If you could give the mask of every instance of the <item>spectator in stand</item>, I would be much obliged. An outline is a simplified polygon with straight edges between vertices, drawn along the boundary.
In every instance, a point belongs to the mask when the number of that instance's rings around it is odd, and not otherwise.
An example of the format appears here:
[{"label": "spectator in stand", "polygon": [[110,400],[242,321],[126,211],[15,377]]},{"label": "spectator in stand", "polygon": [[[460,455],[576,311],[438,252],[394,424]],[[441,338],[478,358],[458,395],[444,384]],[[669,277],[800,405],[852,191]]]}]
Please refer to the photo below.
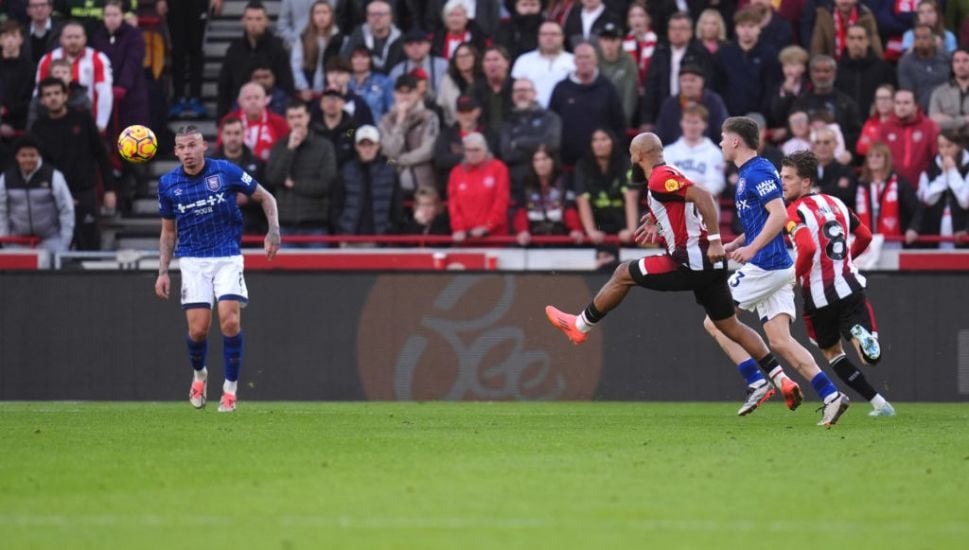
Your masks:
[{"label": "spectator in stand", "polygon": [[471,133],[463,139],[464,161],[452,169],[448,182],[448,203],[453,241],[461,243],[469,237],[478,238],[490,235],[508,235],[509,180],[507,168],[501,161],[493,158],[489,151],[487,141],[481,133]]},{"label": "spectator in stand", "polygon": [[589,147],[589,143],[595,127],[607,127],[614,136],[623,136],[626,128],[625,118],[615,87],[598,70],[596,49],[590,44],[584,43],[575,46],[575,61],[576,69],[569,77],[558,84],[553,92],[549,108],[558,114],[566,131],[563,135],[561,157],[564,165],[573,166]]},{"label": "spectator in stand", "polygon": [[894,110],[894,97],[895,87],[889,84],[885,84],[878,87],[875,92],[874,101],[870,110],[870,115],[863,127],[855,149],[857,154],[861,156],[867,155],[869,147],[880,139],[880,130],[882,125],[892,117]]},{"label": "spectator in stand", "polygon": [[820,192],[834,196],[849,204],[853,204],[855,200],[857,183],[849,166],[838,161],[835,155],[837,140],[835,133],[829,128],[822,128],[813,132],[813,151],[818,159],[818,172],[817,185]]},{"label": "spectator in stand", "polygon": [[[12,149],[17,164],[0,174],[0,237],[34,237],[40,240],[39,247],[50,252],[64,252],[69,250],[74,232],[75,216],[73,199],[63,174],[51,165],[43,162],[39,142],[28,134],[15,140]],[[17,246],[6,244],[5,248],[14,248]]]},{"label": "spectator in stand", "polygon": [[614,86],[620,98],[625,118],[626,127],[631,125],[638,105],[638,73],[636,65],[632,57],[626,54],[622,49],[623,33],[621,28],[611,22],[604,25],[601,30],[598,43],[602,57],[599,64],[600,71]]},{"label": "spectator in stand", "polygon": [[413,214],[404,221],[401,233],[411,235],[451,235],[451,228],[447,210],[444,206],[437,191],[432,188],[425,187],[417,190],[414,195]]},{"label": "spectator in stand", "polygon": [[495,43],[504,47],[509,53],[512,59],[515,59],[525,52],[536,49],[538,45],[539,28],[545,20],[542,14],[542,2],[538,0],[514,0],[512,8],[510,21],[499,26],[496,37]]},{"label": "spectator in stand", "polygon": [[621,28],[622,22],[618,14],[612,12],[603,0],[580,0],[579,5],[570,11],[563,24],[565,36],[573,50],[579,43],[596,40],[605,26],[610,23],[617,28]]},{"label": "spectator in stand", "polygon": [[[90,113],[69,109],[67,105],[68,86],[62,81],[51,76],[42,80],[38,86],[38,93],[47,112],[40,115],[29,131],[42,145],[44,156],[52,165],[64,174],[74,200],[75,219],[74,230],[74,247],[79,250],[97,250],[101,248],[100,236],[97,220],[98,207],[97,188],[99,172],[105,191],[106,200],[116,201],[116,183],[108,157],[96,125]],[[67,25],[63,31],[68,32],[71,26]]]},{"label": "spectator in stand", "polygon": [[768,107],[769,99],[766,91],[772,89],[781,78],[781,72],[777,59],[778,53],[760,39],[760,23],[762,16],[758,8],[747,8],[737,12],[734,17],[736,39],[725,44],[715,55],[719,71],[712,87],[720,93],[730,115],[741,115],[749,111],[766,112]]},{"label": "spectator in stand", "polygon": [[408,74],[414,78],[417,84],[416,92],[418,100],[422,102],[425,107],[433,112],[438,117],[439,121],[444,119],[444,114],[442,108],[433,100],[433,95],[430,91],[429,78],[425,70],[418,67],[411,70]]},{"label": "spectator in stand", "polygon": [[928,112],[931,94],[938,87],[946,83],[949,77],[950,61],[948,54],[938,48],[930,27],[919,23],[915,28],[915,44],[912,50],[903,55],[898,65],[898,79],[899,87],[913,91],[917,101],[923,112]]},{"label": "spectator in stand", "polygon": [[407,194],[411,194],[419,187],[429,187],[436,188],[436,180],[433,162],[433,153],[436,140],[440,132],[440,123],[438,117],[424,106],[417,96],[417,81],[412,75],[402,75],[395,83],[393,108],[380,120],[381,147],[384,153],[397,169],[402,188]]},{"label": "spectator in stand", "polygon": [[[918,237],[918,225],[920,221],[920,203],[910,182],[895,172],[890,149],[882,142],[875,142],[869,147],[862,170],[854,206],[859,219],[869,227],[874,234],[880,234],[890,238],[904,238],[905,244],[913,244]],[[899,243],[885,245],[889,247],[899,247]]]},{"label": "spectator in stand", "polygon": [[902,54],[902,36],[904,32],[911,29],[915,21],[915,14],[917,6],[917,0],[900,1],[896,0],[864,0],[865,4],[875,13],[878,29],[884,48],[884,59],[895,64]]},{"label": "spectator in stand", "polygon": [[334,88],[338,90],[344,95],[345,101],[344,110],[350,114],[356,126],[371,124],[375,122],[370,108],[364,99],[350,90],[349,86],[352,70],[349,62],[338,56],[330,60],[327,65],[326,74],[327,88]]},{"label": "spectator in stand", "polygon": [[719,50],[727,41],[727,33],[726,24],[720,12],[712,8],[708,8],[701,12],[696,24],[696,35],[697,39],[706,49],[711,55],[715,55]]},{"label": "spectator in stand", "polygon": [[[951,54],[959,47],[955,35],[944,27],[943,18],[939,4],[936,0],[919,0],[915,18],[916,24],[924,24],[930,27],[934,36],[938,50]],[[905,53],[913,47],[915,38],[913,29],[908,29],[902,37],[902,49]]]},{"label": "spectator in stand", "polygon": [[937,87],[931,94],[929,109],[930,118],[937,123],[941,130],[956,129],[963,129],[969,122],[969,50],[961,49],[955,52],[952,57],[952,77],[950,81]]},{"label": "spectator in stand", "polygon": [[259,159],[269,160],[270,151],[274,145],[278,141],[290,131],[285,118],[268,110],[265,91],[262,86],[254,82],[250,82],[243,85],[239,92],[238,99],[239,109],[230,113],[223,118],[233,117],[242,120],[244,127],[245,143]]},{"label": "spectator in stand", "polygon": [[783,78],[770,93],[767,115],[773,141],[780,141],[786,138],[788,134],[784,125],[792,111],[794,103],[801,94],[811,86],[807,76],[807,67],[809,56],[806,50],[796,45],[785,47],[778,55],[778,60],[781,65]]},{"label": "spectator in stand", "polygon": [[[501,11],[500,0],[461,0],[466,9],[467,17],[472,20],[484,36],[493,36],[498,32]],[[451,1],[445,0],[427,0],[424,9],[424,24],[425,28],[436,31],[447,25],[446,16],[447,8]]]},{"label": "spectator in stand", "polygon": [[[500,127],[512,109],[512,80],[509,73],[511,65],[511,61],[508,53],[502,46],[490,46],[484,50],[482,61],[483,78],[477,79],[471,88],[471,94],[482,107],[482,116],[484,124],[491,129],[497,131]],[[493,147],[491,152],[496,153],[497,149]]]},{"label": "spectator in stand", "polygon": [[355,156],[342,167],[336,212],[336,229],[338,233],[352,235],[384,235],[396,232],[403,220],[403,213],[397,174],[380,152],[380,132],[373,126],[367,125],[359,128],[355,135]]},{"label": "spectator in stand", "polygon": [[366,22],[355,29],[348,39],[344,44],[341,54],[344,58],[349,58],[351,53],[359,46],[363,45],[371,50],[374,71],[386,74],[398,63],[404,59],[402,48],[401,32],[394,23],[394,15],[390,4],[383,0],[372,0],[366,7]]},{"label": "spectator in stand", "polygon": [[23,30],[17,22],[9,20],[0,25],[0,45],[2,49],[0,56],[0,112],[2,120],[0,127],[0,138],[9,139],[26,128],[27,116],[33,92],[34,65],[22,50],[23,41]]},{"label": "spectator in stand", "polygon": [[788,46],[793,44],[793,32],[790,22],[784,19],[777,14],[773,0],[750,0],[749,6],[755,7],[763,15],[759,25],[760,29],[759,35],[762,42],[771,50],[778,52]]},{"label": "spectator in stand", "polygon": [[452,169],[464,160],[463,141],[464,137],[473,133],[479,133],[486,137],[489,147],[489,151],[497,149],[498,140],[496,135],[481,119],[482,110],[479,103],[473,97],[464,95],[458,98],[456,109],[456,123],[452,125],[445,125],[436,140],[433,158],[438,174],[438,181],[446,181]]},{"label": "spectator in stand", "polygon": [[812,149],[811,132],[810,122],[808,114],[802,111],[795,111],[790,114],[788,121],[790,139],[784,142],[782,146],[782,151],[785,156],[788,156],[798,152]]},{"label": "spectator in stand", "polygon": [[500,129],[500,156],[509,169],[511,182],[512,198],[519,203],[524,199],[522,194],[524,177],[532,163],[534,152],[545,146],[550,151],[558,151],[560,147],[562,128],[561,120],[557,114],[541,107],[536,100],[537,96],[533,83],[526,78],[516,79],[511,90],[515,107]]},{"label": "spectator in stand", "polygon": [[473,46],[469,44],[463,44],[458,46],[449,62],[449,68],[438,89],[436,101],[444,113],[443,124],[454,124],[455,102],[459,96],[470,94],[474,84],[483,78],[479,51]]},{"label": "spectator in stand", "polygon": [[593,243],[601,244],[607,235],[617,235],[623,243],[631,242],[639,220],[639,191],[628,181],[629,167],[628,157],[609,128],[597,128],[592,133],[584,155],[575,168],[573,179],[579,215],[585,232]]},{"label": "spectator in stand", "polygon": [[[345,38],[336,22],[334,11],[329,0],[284,0],[278,23],[283,38],[289,41],[291,70],[294,77],[294,85],[297,95],[305,102],[310,102],[325,89],[326,64],[339,53]],[[305,29],[299,32],[300,26],[294,28],[285,26],[283,19],[285,12],[293,23],[298,25],[300,14],[295,11],[295,3],[307,3],[311,1],[313,6],[303,16],[309,16],[306,20]]]},{"label": "spectator in stand", "polygon": [[50,63],[57,59],[66,59],[72,63],[73,71],[79,84],[85,87],[92,103],[92,114],[99,132],[104,132],[107,128],[113,106],[112,77],[110,61],[106,55],[86,46],[87,38],[83,25],[75,21],[68,21],[62,28],[60,38],[61,46],[43,56],[38,67],[36,80],[38,84],[49,76]]},{"label": "spectator in stand", "polygon": [[938,125],[922,113],[911,90],[901,89],[894,93],[893,116],[881,125],[879,138],[878,140],[888,145],[896,162],[896,171],[909,181],[918,182],[920,174],[928,169],[933,158],[937,153],[936,138],[939,132]]},{"label": "spectator in stand", "polygon": [[805,91],[799,98],[795,100],[792,109],[801,110],[810,114],[819,111],[828,111],[843,133],[846,144],[855,144],[859,137],[861,126],[861,115],[854,100],[834,87],[837,71],[837,63],[833,58],[825,55],[818,55],[811,58],[809,69],[812,89]]},{"label": "spectator in stand", "polygon": [[32,65],[36,67],[44,55],[58,47],[61,28],[61,21],[52,15],[53,8],[51,0],[28,0],[26,6],[30,21],[27,33],[29,38],[25,44],[24,50],[28,53]]},{"label": "spectator in stand", "polygon": [[718,143],[720,139],[720,129],[724,120],[728,117],[727,110],[723,100],[718,93],[705,89],[704,72],[699,66],[691,65],[682,66],[679,73],[680,93],[677,97],[670,97],[665,100],[660,111],[660,116],[656,126],[656,133],[663,143],[667,145],[672,143],[678,139],[682,132],[682,112],[688,107],[694,105],[702,105],[706,111],[707,126],[705,130],[706,136]]},{"label": "spectator in stand", "polygon": [[646,75],[658,41],[658,37],[651,27],[652,21],[644,3],[640,0],[634,0],[630,4],[627,14],[627,22],[628,32],[623,41],[623,49],[632,56],[638,69],[637,90],[641,100],[644,88]]},{"label": "spectator in stand", "polygon": [[143,63],[145,55],[145,43],[141,30],[128,24],[123,17],[121,0],[106,0],[104,8],[104,22],[95,32],[92,38],[92,47],[104,53],[108,57],[112,71],[115,117],[117,123],[116,132],[133,124],[147,125],[149,121],[149,109],[147,84]]},{"label": "spectator in stand", "polygon": [[[926,235],[937,235],[945,237],[955,237],[962,247],[969,246],[966,240],[969,229],[969,154],[966,150],[963,137],[953,130],[948,130],[937,135],[938,153],[920,176],[917,194],[922,206],[920,225],[920,233]],[[953,243],[942,243],[937,247],[945,249],[954,248]]]},{"label": "spectator in stand", "polygon": [[[253,177],[257,181],[265,181],[264,176],[265,163],[257,157],[253,153],[244,143],[244,125],[241,119],[233,117],[228,117],[222,121],[218,137],[219,144],[212,158],[226,160],[237,166]],[[266,233],[268,225],[260,204],[250,200],[244,193],[236,193],[236,201],[242,211],[244,220],[243,233],[250,235],[261,235]]]},{"label": "spectator in stand", "polygon": [[834,5],[830,7],[821,7],[817,8],[813,34],[811,40],[811,50],[812,57],[816,55],[827,55],[839,61],[844,54],[847,47],[847,29],[852,24],[859,24],[865,27],[871,40],[871,46],[877,57],[884,57],[884,52],[878,30],[875,17],[871,10],[865,5],[858,5],[858,0],[834,0]]},{"label": "spectator in stand", "polygon": [[[291,97],[276,84],[276,78],[271,66],[263,61],[256,60],[251,67],[249,73],[249,82],[253,82],[262,86],[266,94],[267,100],[267,106],[271,112],[284,116]],[[233,109],[237,109],[239,104],[233,103]]]},{"label": "spectator in stand", "polygon": [[550,99],[555,86],[575,70],[574,58],[572,54],[564,50],[564,34],[560,25],[552,21],[547,21],[539,27],[538,44],[538,49],[527,52],[518,57],[513,66],[511,75],[514,79],[527,78],[533,82],[537,92],[537,100],[543,108],[548,108]]},{"label": "spectator in stand", "polygon": [[330,234],[331,212],[331,201],[338,174],[334,150],[329,141],[309,131],[310,118],[307,106],[303,102],[294,101],[286,109],[286,122],[290,131],[273,145],[266,168],[266,181],[273,187],[279,210],[280,231],[283,236],[321,236]]},{"label": "spectator in stand", "polygon": [[[58,59],[51,62],[49,76],[63,81],[68,88],[67,108],[74,110],[79,110],[91,114],[91,101],[85,87],[72,80],[72,63],[65,59]],[[40,114],[46,114],[46,109],[41,102],[39,91],[31,101],[28,113],[27,128],[31,128]]]},{"label": "spectator in stand", "polygon": [[448,70],[448,61],[440,57],[431,54],[431,43],[426,32],[418,28],[412,28],[403,37],[403,50],[406,57],[393,68],[388,75],[394,83],[399,76],[410,73],[417,68],[423,69],[429,78],[429,95],[433,98],[436,94]]},{"label": "spectator in stand", "polygon": [[[156,0],[155,7],[159,16],[166,18],[171,46],[171,59],[173,90],[173,100],[169,114],[169,118],[178,118],[187,115],[197,118],[205,118],[209,115],[201,100],[204,62],[203,41],[209,14],[220,15],[224,0],[179,0],[171,2],[164,0]],[[227,98],[234,97],[238,87],[223,92]],[[223,66],[227,65],[229,60],[223,60]],[[188,92],[186,96],[186,75]]]},{"label": "spectator in stand", "polygon": [[860,113],[866,113],[870,112],[876,88],[884,84],[896,84],[896,73],[893,67],[874,53],[870,47],[870,40],[865,27],[856,23],[848,26],[846,37],[847,44],[846,53],[838,63],[838,67],[835,87],[853,99],[857,105]]},{"label": "spectator in stand", "polygon": [[469,19],[468,8],[464,0],[448,0],[440,12],[444,22],[444,26],[436,31],[432,44],[432,53],[449,61],[460,44],[473,44],[478,51],[482,51],[490,44],[490,40],[480,28],[474,22]]},{"label": "spectator in stand", "polygon": [[352,74],[348,84],[350,91],[363,98],[369,107],[374,119],[379,120],[389,110],[393,103],[393,83],[386,74],[379,73],[372,71],[372,59],[370,51],[366,46],[359,46],[351,53],[351,62]]},{"label": "spectator in stand", "polygon": [[217,117],[221,118],[229,111],[232,99],[238,94],[241,87],[249,80],[251,67],[257,62],[268,63],[276,77],[277,83],[282,90],[291,95],[294,91],[293,78],[288,51],[280,39],[272,34],[269,28],[270,22],[266,9],[262,3],[257,0],[251,0],[244,8],[242,20],[244,30],[243,36],[233,41],[226,52],[218,78],[218,110]]},{"label": "spectator in stand", "polygon": [[276,27],[281,38],[287,43],[292,44],[300,41],[306,29],[313,26],[318,4],[324,3],[328,4],[330,14],[329,18],[333,23],[334,29],[339,28],[345,31],[354,28],[352,14],[354,1],[350,0],[281,0]]},{"label": "spectator in stand", "polygon": [[677,12],[671,16],[668,25],[668,41],[657,46],[646,77],[641,117],[642,129],[647,130],[652,128],[656,121],[661,104],[667,97],[679,95],[679,81],[678,74],[682,65],[696,65],[702,67],[709,83],[714,74],[712,57],[704,46],[692,36],[692,22],[689,15],[683,12]]},{"label": "spectator in stand", "polygon": [[809,113],[809,123],[813,134],[822,129],[829,129],[834,133],[836,145],[834,155],[836,160],[844,164],[848,165],[852,164],[853,157],[847,146],[839,125],[833,119],[829,111],[822,110]]},{"label": "spectator in stand", "polygon": [[513,228],[519,244],[524,247],[529,244],[533,235],[545,236],[552,235],[569,235],[578,245],[584,241],[584,235],[575,202],[575,194],[569,187],[552,150],[542,144],[532,155],[524,182],[523,197],[514,213]]},{"label": "spectator in stand", "polygon": [[313,123],[311,130],[330,141],[334,148],[338,166],[341,167],[355,156],[355,144],[354,137],[357,127],[352,116],[345,111],[346,97],[338,88],[332,87],[325,89],[320,101],[322,113],[322,121]]},{"label": "spectator in stand", "polygon": [[705,134],[709,123],[709,113],[702,104],[691,104],[683,110],[680,122],[682,134],[675,142],[664,147],[663,157],[667,163],[677,167],[692,181],[698,183],[716,197],[725,189],[725,163],[721,149]]}]

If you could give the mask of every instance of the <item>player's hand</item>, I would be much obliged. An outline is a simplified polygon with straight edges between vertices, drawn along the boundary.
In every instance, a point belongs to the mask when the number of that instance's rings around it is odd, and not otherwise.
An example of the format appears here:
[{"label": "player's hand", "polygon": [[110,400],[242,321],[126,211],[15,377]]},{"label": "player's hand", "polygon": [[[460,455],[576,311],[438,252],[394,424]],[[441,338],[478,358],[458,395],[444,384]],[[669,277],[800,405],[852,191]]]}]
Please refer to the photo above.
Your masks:
[{"label": "player's hand", "polygon": [[520,246],[526,246],[530,243],[531,237],[530,233],[527,231],[523,231],[518,233],[516,237],[517,241]]},{"label": "player's hand", "polygon": [[268,261],[272,261],[277,254],[280,247],[281,240],[278,228],[276,229],[270,229],[265,238],[264,243],[264,248],[266,255]]},{"label": "player's hand", "polygon": [[160,273],[156,279],[155,288],[156,297],[157,296],[162,299],[168,299],[170,295],[170,276],[166,273]]},{"label": "player's hand", "polygon": [[711,241],[708,246],[707,255],[710,261],[715,264],[726,259],[726,252],[724,251],[724,247],[721,241]]},{"label": "player's hand", "polygon": [[[750,246],[743,246],[735,250],[730,254],[730,258],[737,262],[744,264],[750,261],[756,253]],[[719,245],[716,247],[722,249]],[[713,244],[711,243],[711,249]]]},{"label": "player's hand", "polygon": [[726,254],[731,254],[740,247],[739,241],[735,239],[723,246],[724,250]]},{"label": "player's hand", "polygon": [[655,243],[657,241],[659,233],[658,227],[655,223],[653,218],[650,214],[646,214],[641,219],[641,225],[634,231],[633,238],[636,243],[642,246]]},{"label": "player's hand", "polygon": [[632,242],[635,230],[631,230],[627,228],[619,231],[618,237],[621,242],[626,243]]}]

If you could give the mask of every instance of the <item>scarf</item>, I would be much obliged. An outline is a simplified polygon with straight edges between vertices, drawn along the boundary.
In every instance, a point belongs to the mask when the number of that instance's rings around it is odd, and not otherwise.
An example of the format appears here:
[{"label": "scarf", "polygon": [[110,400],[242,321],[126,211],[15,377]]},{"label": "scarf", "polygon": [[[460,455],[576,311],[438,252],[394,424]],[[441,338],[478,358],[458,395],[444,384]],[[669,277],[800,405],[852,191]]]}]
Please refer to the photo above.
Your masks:
[{"label": "scarf", "polygon": [[847,21],[844,21],[840,11],[834,8],[835,40],[835,57],[838,61],[842,57],[846,44],[846,35],[847,27],[857,22],[858,16],[858,6],[852,8]]},{"label": "scarf", "polygon": [[882,185],[879,192],[879,182],[871,182],[866,185],[859,185],[856,197],[856,214],[874,233],[889,236],[901,236],[903,232],[900,221],[898,194],[897,175],[893,173]]}]

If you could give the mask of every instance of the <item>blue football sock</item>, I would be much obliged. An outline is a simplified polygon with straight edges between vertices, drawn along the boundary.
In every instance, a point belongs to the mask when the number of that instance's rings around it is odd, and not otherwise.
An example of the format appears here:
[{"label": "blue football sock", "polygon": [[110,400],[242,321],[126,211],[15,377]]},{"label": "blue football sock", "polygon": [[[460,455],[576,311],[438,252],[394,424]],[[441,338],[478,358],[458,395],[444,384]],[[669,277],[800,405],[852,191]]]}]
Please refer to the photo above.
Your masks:
[{"label": "blue football sock", "polygon": [[737,365],[737,369],[748,385],[752,385],[760,381],[764,381],[765,379],[763,375],[760,371],[758,363],[753,358],[748,358],[747,360]]},{"label": "blue football sock", "polygon": [[199,371],[204,368],[207,354],[207,339],[197,342],[196,342],[186,335],[186,343],[191,364],[194,370]]},{"label": "blue football sock", "polygon": [[225,380],[232,382],[237,382],[243,356],[243,335],[241,331],[238,335],[230,337],[228,336],[223,336],[223,348],[225,371]]},{"label": "blue football sock", "polygon": [[810,381],[813,387],[824,402],[827,399],[829,395],[837,393],[837,388],[831,381],[824,372],[820,372]]}]

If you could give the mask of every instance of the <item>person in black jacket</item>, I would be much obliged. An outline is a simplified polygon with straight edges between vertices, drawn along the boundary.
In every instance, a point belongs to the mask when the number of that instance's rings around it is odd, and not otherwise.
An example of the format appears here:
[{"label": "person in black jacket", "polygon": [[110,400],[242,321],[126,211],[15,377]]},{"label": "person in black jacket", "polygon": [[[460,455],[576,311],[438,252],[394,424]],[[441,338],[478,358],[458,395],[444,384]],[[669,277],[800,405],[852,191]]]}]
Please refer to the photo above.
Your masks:
[{"label": "person in black jacket", "polygon": [[792,111],[802,111],[810,113],[817,111],[828,111],[839,126],[842,132],[846,146],[849,150],[853,150],[860,134],[863,118],[855,101],[850,97],[834,87],[838,65],[832,57],[825,55],[816,55],[811,58],[809,65],[809,71],[812,87],[796,99],[792,107]]},{"label": "person in black jacket", "polygon": [[867,30],[863,25],[853,24],[848,26],[846,40],[847,44],[846,53],[838,63],[838,69],[834,87],[852,98],[858,106],[859,113],[868,114],[870,111],[876,89],[883,84],[896,84],[897,78],[895,70],[885,61],[877,56],[871,48]]},{"label": "person in black jacket", "polygon": [[496,44],[503,46],[509,53],[512,59],[516,59],[523,53],[537,49],[539,28],[545,19],[542,13],[542,3],[538,0],[515,0],[511,12],[511,20],[499,27],[495,40]]},{"label": "person in black jacket", "polygon": [[758,7],[750,7],[737,12],[734,18],[736,39],[725,44],[716,54],[716,62],[718,69],[717,77],[712,86],[723,98],[729,114],[733,116],[741,116],[748,112],[767,112],[770,99],[767,91],[772,89],[781,76],[781,70],[777,58],[777,52],[770,48],[760,37],[760,26],[761,14]]},{"label": "person in black jacket", "polygon": [[434,163],[438,173],[439,181],[447,181],[451,170],[464,160],[463,137],[476,132],[485,136],[490,151],[498,151],[498,140],[494,131],[481,121],[482,108],[480,104],[472,96],[462,95],[456,100],[456,124],[443,126],[435,142],[434,155]]},{"label": "person in black jacket", "polygon": [[562,132],[562,123],[557,114],[541,107],[536,100],[537,94],[533,83],[525,77],[514,81],[512,88],[514,108],[500,128],[500,157],[508,167],[513,201],[523,201],[524,179],[531,165],[534,152],[543,146],[556,153],[560,147]]},{"label": "person in black jacket", "polygon": [[[265,181],[264,175],[265,163],[258,157],[244,144],[244,127],[243,122],[240,118],[228,117],[223,120],[219,135],[221,144],[217,148],[213,158],[227,160],[242,169],[257,181]],[[264,213],[260,204],[250,200],[244,193],[237,193],[236,200],[242,210],[244,221],[243,232],[247,234],[262,235],[268,231],[268,225]]]},{"label": "person in black jacket", "polygon": [[[570,11],[563,25],[567,43],[573,50],[581,42],[595,40],[606,24],[611,23],[618,28],[623,28],[624,24],[619,15],[610,11],[604,0],[580,0]],[[595,17],[587,32],[582,17]]]},{"label": "person in black jacket", "polygon": [[320,101],[322,113],[322,120],[312,125],[312,131],[328,139],[334,147],[338,166],[341,167],[354,157],[354,134],[359,125],[351,115],[344,110],[346,103],[346,97],[337,87],[329,87],[324,91]]},{"label": "person in black jacket", "polygon": [[365,125],[358,129],[355,135],[355,156],[342,167],[336,210],[336,230],[339,234],[356,235],[384,235],[396,232],[402,222],[402,203],[396,170],[388,164],[387,159],[380,154],[380,138],[379,131],[375,126]]},{"label": "person in black jacket", "polygon": [[294,94],[294,84],[288,51],[281,42],[269,29],[269,19],[265,8],[259,1],[251,1],[246,6],[243,13],[244,35],[230,44],[223,61],[218,80],[218,109],[217,118],[221,119],[230,109],[232,101],[238,94],[240,88],[249,78],[249,71],[255,61],[268,63],[276,77],[277,85],[287,94]]},{"label": "person in black jacket", "polygon": [[2,110],[2,126],[0,126],[0,138],[11,138],[16,131],[23,131],[26,125],[28,110],[33,91],[34,65],[22,50],[23,32],[19,24],[14,21],[7,21],[0,26],[0,42],[2,49],[0,56],[0,110]]}]

